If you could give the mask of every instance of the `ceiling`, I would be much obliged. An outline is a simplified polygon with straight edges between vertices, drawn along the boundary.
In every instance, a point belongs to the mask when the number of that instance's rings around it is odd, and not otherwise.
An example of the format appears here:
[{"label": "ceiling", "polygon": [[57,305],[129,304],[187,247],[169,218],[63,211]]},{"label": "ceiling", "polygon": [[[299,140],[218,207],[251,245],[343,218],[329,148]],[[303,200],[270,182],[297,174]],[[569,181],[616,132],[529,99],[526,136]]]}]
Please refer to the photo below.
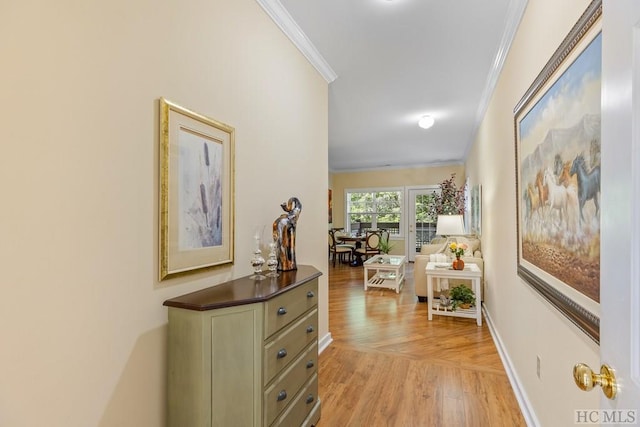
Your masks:
[{"label": "ceiling", "polygon": [[[505,56],[525,7],[525,0],[258,0],[273,18],[273,10],[280,7],[280,26],[305,54],[329,83],[329,169],[334,172],[384,168],[395,168],[457,163],[463,162],[472,143],[494,87]],[[425,130],[417,126],[418,119],[425,114],[432,115],[436,121],[432,128]],[[282,16],[293,21],[283,23]]]}]

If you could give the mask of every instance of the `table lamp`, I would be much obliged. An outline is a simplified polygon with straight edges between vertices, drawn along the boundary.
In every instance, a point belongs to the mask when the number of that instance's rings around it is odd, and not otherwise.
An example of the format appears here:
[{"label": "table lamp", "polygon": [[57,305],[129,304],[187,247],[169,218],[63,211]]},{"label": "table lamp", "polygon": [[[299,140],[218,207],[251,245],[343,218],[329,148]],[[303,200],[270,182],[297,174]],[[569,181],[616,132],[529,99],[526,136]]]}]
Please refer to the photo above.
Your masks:
[{"label": "table lamp", "polygon": [[462,215],[439,215],[437,219],[436,234],[445,237],[453,235],[461,235],[465,234]]}]

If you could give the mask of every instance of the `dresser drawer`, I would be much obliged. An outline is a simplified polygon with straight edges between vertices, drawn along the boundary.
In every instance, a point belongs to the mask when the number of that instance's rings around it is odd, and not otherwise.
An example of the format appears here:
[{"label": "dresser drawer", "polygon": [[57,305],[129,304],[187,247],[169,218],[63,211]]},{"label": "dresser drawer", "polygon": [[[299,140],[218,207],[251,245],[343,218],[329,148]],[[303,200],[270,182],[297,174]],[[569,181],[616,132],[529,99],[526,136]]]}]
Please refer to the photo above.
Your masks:
[{"label": "dresser drawer", "polygon": [[269,337],[295,319],[311,308],[317,305],[318,301],[318,279],[313,279],[307,283],[279,296],[267,301],[265,305],[265,337]]},{"label": "dresser drawer", "polygon": [[309,416],[312,411],[316,412],[314,417],[319,418],[319,403],[317,394],[318,386],[318,377],[316,373],[314,375],[295,398],[289,407],[285,410],[283,414],[278,417],[271,426],[280,426],[284,427],[297,426],[301,426]]},{"label": "dresser drawer", "polygon": [[273,421],[292,400],[304,384],[317,370],[317,360],[318,356],[317,343],[314,341],[298,358],[275,379],[272,385],[265,390],[264,395],[264,404],[266,420],[266,425],[270,425]]},{"label": "dresser drawer", "polygon": [[313,341],[317,341],[318,330],[317,308],[316,308],[273,337],[265,346],[264,351],[264,384],[268,384],[282,369],[294,360],[299,353]]}]

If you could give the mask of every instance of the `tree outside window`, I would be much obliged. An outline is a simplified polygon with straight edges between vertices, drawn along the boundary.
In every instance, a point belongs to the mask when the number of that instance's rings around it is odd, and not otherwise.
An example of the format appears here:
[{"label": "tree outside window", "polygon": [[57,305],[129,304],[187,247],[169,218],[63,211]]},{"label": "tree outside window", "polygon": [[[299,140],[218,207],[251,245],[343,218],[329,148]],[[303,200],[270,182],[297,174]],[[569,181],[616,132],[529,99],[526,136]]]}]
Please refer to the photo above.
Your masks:
[{"label": "tree outside window", "polygon": [[384,191],[378,190],[371,190],[369,191],[347,192],[347,225],[348,231],[364,233],[369,229],[385,229],[389,231],[391,235],[397,236],[401,235],[402,209],[403,204],[402,199],[403,190]]}]

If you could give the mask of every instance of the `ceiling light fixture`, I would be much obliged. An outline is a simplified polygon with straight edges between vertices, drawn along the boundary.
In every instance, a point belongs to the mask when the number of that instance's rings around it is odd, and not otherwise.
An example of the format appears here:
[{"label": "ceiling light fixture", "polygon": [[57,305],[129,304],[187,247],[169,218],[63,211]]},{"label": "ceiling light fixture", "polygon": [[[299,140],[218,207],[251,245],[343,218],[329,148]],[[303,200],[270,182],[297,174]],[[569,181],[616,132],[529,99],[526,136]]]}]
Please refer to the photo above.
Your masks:
[{"label": "ceiling light fixture", "polygon": [[429,115],[424,115],[418,122],[418,126],[424,129],[428,129],[434,125],[435,121],[433,117]]}]

